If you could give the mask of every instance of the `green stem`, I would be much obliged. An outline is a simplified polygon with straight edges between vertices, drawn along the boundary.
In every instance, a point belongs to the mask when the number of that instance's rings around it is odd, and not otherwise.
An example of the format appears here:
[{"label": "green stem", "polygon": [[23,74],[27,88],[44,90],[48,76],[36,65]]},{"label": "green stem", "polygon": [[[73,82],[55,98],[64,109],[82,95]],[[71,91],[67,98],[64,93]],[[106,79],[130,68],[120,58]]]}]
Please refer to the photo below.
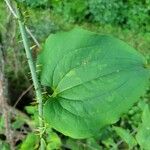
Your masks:
[{"label": "green stem", "polygon": [[33,83],[35,90],[37,100],[38,104],[39,121],[40,138],[40,150],[45,150],[45,143],[43,137],[43,131],[44,127],[43,120],[43,109],[42,98],[43,100],[42,94],[41,87],[38,81],[38,76],[37,78],[36,70],[32,55],[28,40],[26,32],[25,26],[22,20],[21,19],[19,10],[16,6],[15,8],[15,12],[11,2],[8,0],[3,0],[7,3],[6,4],[14,16],[18,21],[20,32],[22,37],[23,43],[25,50],[27,59],[31,73],[31,75]]},{"label": "green stem", "polygon": [[40,134],[41,143],[40,144],[40,149],[42,150],[46,149],[44,147],[44,143],[42,137],[42,130],[44,126],[43,123],[43,109],[42,98],[43,100],[42,94],[41,87],[38,81],[35,65],[33,61],[33,56],[32,58],[31,50],[29,46],[29,42],[28,41],[26,32],[24,23],[21,20],[20,13],[19,15],[19,10],[16,8],[18,18],[18,22],[20,31],[22,37],[23,43],[25,49],[26,55],[28,62],[31,73],[31,75],[32,79],[36,94],[36,96],[38,103],[38,108],[39,118]]}]

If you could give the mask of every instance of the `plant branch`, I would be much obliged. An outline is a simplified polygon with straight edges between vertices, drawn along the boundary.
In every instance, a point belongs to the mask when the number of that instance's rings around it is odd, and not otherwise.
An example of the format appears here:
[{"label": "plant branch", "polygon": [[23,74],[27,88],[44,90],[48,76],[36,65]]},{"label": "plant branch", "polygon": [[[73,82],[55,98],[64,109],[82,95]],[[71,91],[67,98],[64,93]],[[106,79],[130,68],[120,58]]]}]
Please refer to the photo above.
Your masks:
[{"label": "plant branch", "polygon": [[18,17],[14,10],[13,9],[11,5],[9,0],[3,0],[7,3],[6,4],[10,10],[10,11],[17,20],[18,18]]},{"label": "plant branch", "polygon": [[40,48],[40,44],[39,43],[35,37],[32,33],[30,29],[26,26],[25,27],[25,28],[27,32],[31,37],[37,46],[39,48]]},{"label": "plant branch", "polygon": [[[28,40],[26,32],[25,26],[22,20],[21,20],[22,18],[20,17],[20,13],[17,7],[15,8],[15,12],[16,12],[14,16],[15,16],[15,17],[18,21],[20,32],[22,37],[23,43],[25,49],[26,55],[28,62],[29,67],[31,72],[31,75],[33,83],[35,90],[37,100],[38,104],[39,121],[40,135],[41,142],[40,145],[40,149],[42,150],[46,149],[44,147],[43,137],[42,139],[43,134],[42,130],[44,125],[43,124],[43,109],[42,98],[43,100],[41,88],[39,83],[38,80],[36,72],[35,66],[31,52],[31,51]],[[6,0],[5,1],[11,12],[14,12],[13,8],[9,2],[10,1]]]},{"label": "plant branch", "polygon": [[18,106],[17,105],[20,101],[25,94],[26,96],[26,92],[27,93],[32,89],[33,85],[30,85],[26,90],[22,92],[22,93],[17,100],[13,106],[14,107]]}]

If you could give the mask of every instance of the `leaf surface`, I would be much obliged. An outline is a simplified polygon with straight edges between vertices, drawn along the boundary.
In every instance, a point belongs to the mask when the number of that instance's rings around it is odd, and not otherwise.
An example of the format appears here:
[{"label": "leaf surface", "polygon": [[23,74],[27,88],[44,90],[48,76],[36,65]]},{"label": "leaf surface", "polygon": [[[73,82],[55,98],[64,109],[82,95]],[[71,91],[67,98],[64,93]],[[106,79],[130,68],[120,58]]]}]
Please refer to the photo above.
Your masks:
[{"label": "leaf surface", "polygon": [[98,133],[105,126],[116,122],[123,113],[127,112],[129,108],[133,105],[144,92],[148,85],[148,80],[150,75],[150,71],[145,66],[147,62],[142,55],[122,41],[107,35],[101,35],[78,28],[76,28],[68,32],[63,32],[52,35],[46,41],[44,49],[39,56],[38,63],[42,65],[41,78],[41,84],[52,88],[54,92],[52,96],[48,98],[44,106],[44,116],[46,120],[52,127],[66,135],[75,138],[85,138],[93,136]]}]

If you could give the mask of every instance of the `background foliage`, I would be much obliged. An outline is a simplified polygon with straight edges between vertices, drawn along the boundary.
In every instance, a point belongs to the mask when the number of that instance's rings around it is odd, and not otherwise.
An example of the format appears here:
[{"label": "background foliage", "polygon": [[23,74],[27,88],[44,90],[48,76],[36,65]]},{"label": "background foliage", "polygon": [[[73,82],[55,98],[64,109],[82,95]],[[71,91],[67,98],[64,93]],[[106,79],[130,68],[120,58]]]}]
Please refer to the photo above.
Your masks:
[{"label": "background foliage", "polygon": [[[119,0],[121,1],[113,0],[75,0],[77,1],[65,0],[17,0],[25,18],[25,22],[42,46],[42,44],[50,33],[54,33],[63,30],[68,30],[77,25],[81,26],[84,28],[101,33],[113,35],[125,41],[139,51],[147,58],[150,54],[150,0]],[[104,129],[97,137],[83,140],[75,140],[67,137],[53,130],[47,125],[45,141],[48,150],[57,149],[87,150],[112,149],[144,149],[149,150],[150,146],[149,146],[150,128],[149,123],[150,117],[150,113],[148,108],[150,104],[150,94],[148,89],[146,94],[142,96],[140,101],[133,106],[127,114],[122,116],[120,120],[115,124]],[[8,81],[9,102],[12,106],[16,102],[18,98],[31,84],[30,79],[31,77],[29,73],[20,37],[17,26],[13,18],[9,13],[3,1],[0,1],[0,43],[3,43],[5,56],[6,56],[6,73]],[[33,103],[34,95],[31,89],[17,104],[17,115],[14,115],[11,121],[11,127],[14,133],[14,138],[15,148],[24,150],[29,148],[36,149],[38,148],[38,132],[33,129],[37,127],[37,119],[36,104]],[[11,149],[4,134],[4,118],[0,115],[0,147],[4,150]],[[35,57],[39,50],[37,47],[32,50]],[[35,43],[30,39],[31,47]]]},{"label": "background foliage", "polygon": [[89,22],[98,23],[102,25],[108,24],[120,26],[123,28],[126,28],[134,30],[140,29],[142,31],[150,31],[150,24],[149,26],[150,19],[149,14],[150,16],[150,1],[148,0],[138,0],[140,1],[134,0],[120,0],[122,1],[114,0],[78,0],[74,1],[66,0],[42,0],[44,1],[38,0],[31,0],[33,1],[27,0],[19,0],[17,1],[22,2],[27,6],[34,8],[40,7],[48,9],[50,9],[54,14],[58,14],[62,16],[64,20],[68,21],[69,22],[76,22],[80,23],[85,22]]}]

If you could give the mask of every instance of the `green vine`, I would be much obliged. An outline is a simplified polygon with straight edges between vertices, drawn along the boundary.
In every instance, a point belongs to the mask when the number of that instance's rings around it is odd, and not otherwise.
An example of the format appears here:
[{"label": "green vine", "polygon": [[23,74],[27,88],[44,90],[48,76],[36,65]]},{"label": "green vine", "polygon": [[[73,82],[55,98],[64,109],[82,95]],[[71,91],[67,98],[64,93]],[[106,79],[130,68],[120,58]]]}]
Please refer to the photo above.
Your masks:
[{"label": "green vine", "polygon": [[31,52],[31,51],[28,40],[26,31],[24,23],[23,18],[20,14],[19,8],[15,7],[15,11],[14,9],[10,2],[7,0],[5,0],[6,3],[10,10],[14,16],[18,21],[20,31],[23,42],[24,47],[26,54],[27,59],[30,70],[33,83],[35,90],[37,100],[38,104],[39,123],[40,140],[40,149],[43,150],[45,149],[45,143],[43,137],[43,131],[44,127],[43,120],[43,105],[42,100],[43,98],[40,84],[39,83],[37,75],[35,66]]}]

